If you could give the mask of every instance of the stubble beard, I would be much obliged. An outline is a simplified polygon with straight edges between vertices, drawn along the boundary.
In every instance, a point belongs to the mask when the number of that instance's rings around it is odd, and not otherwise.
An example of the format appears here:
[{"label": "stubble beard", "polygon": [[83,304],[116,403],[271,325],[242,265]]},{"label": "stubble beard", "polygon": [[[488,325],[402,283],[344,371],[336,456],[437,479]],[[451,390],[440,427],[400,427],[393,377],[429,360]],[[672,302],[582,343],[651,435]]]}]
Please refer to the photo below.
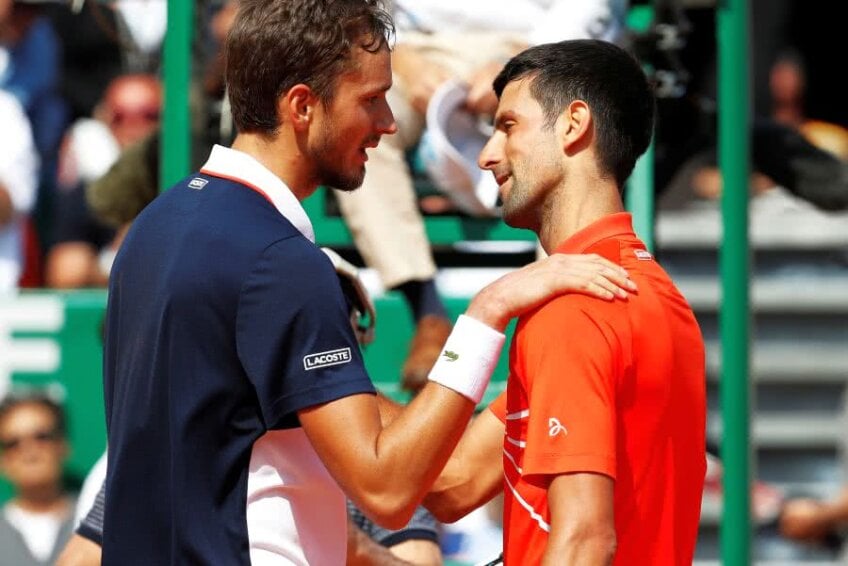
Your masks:
[{"label": "stubble beard", "polygon": [[538,215],[535,209],[538,205],[538,195],[534,198],[532,189],[528,183],[521,181],[526,178],[522,171],[518,170],[513,170],[511,178],[512,182],[512,186],[507,197],[504,201],[501,212],[503,220],[506,224],[514,228],[530,229],[534,229],[536,222],[533,221]]},{"label": "stubble beard", "polygon": [[312,152],[316,170],[316,174],[319,184],[331,187],[337,190],[345,192],[351,192],[359,188],[364,183],[365,167],[361,166],[355,171],[344,171],[344,166],[339,157],[341,152],[335,150],[337,143],[328,128],[324,128],[319,142]]},{"label": "stubble beard", "polygon": [[539,235],[544,217],[549,215],[547,203],[551,194],[564,179],[566,174],[555,148],[540,145],[536,150],[538,158],[529,163],[522,161],[514,162],[512,169],[512,186],[508,196],[504,201],[501,213],[505,223],[512,227],[532,230]]},{"label": "stubble beard", "polygon": [[340,168],[329,163],[318,163],[318,177],[322,184],[343,192],[351,192],[360,188],[364,181],[365,169],[363,166],[357,173],[351,173],[340,170]]}]

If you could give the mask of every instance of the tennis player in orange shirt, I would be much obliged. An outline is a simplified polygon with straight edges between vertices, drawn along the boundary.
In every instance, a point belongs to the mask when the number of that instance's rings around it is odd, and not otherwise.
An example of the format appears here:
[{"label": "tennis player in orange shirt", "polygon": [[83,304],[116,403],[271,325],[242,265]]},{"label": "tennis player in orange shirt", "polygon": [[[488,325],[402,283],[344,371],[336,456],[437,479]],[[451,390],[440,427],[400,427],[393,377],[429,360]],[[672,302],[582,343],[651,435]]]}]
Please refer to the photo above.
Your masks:
[{"label": "tennis player in orange shirt", "polygon": [[[631,228],[631,218],[622,206],[622,188],[638,157],[647,149],[652,134],[655,104],[651,88],[638,63],[627,52],[605,41],[577,40],[533,47],[510,60],[493,85],[499,98],[494,134],[480,155],[479,165],[494,174],[500,186],[505,223],[535,231],[547,253],[596,253],[626,268],[639,291],[625,300],[608,302],[577,295],[561,296],[520,317],[511,346],[507,391],[475,420],[425,503],[444,521],[453,521],[504,489],[504,560],[507,565],[549,564],[588,565],[691,565],[696,541],[705,468],[705,361],[702,335],[689,305]],[[438,363],[450,364],[450,356],[443,356]]]}]

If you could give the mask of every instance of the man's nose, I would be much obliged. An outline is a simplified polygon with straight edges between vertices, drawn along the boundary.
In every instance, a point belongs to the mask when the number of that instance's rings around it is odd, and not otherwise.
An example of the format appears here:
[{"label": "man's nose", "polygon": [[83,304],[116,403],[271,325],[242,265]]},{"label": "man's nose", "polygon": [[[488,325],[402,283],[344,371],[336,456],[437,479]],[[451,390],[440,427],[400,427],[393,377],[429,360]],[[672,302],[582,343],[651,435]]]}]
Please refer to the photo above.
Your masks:
[{"label": "man's nose", "polygon": [[378,127],[381,135],[392,135],[396,133],[398,129],[393,113],[388,103],[383,104],[385,108],[381,115],[380,120],[378,123]]},{"label": "man's nose", "polygon": [[499,139],[499,133],[495,132],[489,139],[479,154],[477,163],[479,168],[486,170],[491,170],[500,162],[502,153],[502,145]]}]

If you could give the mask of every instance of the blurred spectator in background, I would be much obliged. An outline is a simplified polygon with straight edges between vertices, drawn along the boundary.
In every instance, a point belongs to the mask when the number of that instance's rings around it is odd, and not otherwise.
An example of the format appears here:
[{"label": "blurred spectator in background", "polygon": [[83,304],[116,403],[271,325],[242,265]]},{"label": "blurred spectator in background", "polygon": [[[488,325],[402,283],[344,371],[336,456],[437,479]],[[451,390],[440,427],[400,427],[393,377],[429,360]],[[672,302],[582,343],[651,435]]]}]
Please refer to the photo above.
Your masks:
[{"label": "blurred spectator in background", "polygon": [[167,25],[167,0],[89,0],[85,2],[93,17],[104,32],[113,39],[114,44],[120,48],[121,66],[124,72],[133,73],[153,73],[158,71],[161,61],[161,48]]},{"label": "blurred spectator in background", "polygon": [[14,495],[6,504],[0,517],[0,562],[17,566],[43,565],[52,564],[71,534],[73,526],[74,500],[63,490],[62,479],[63,465],[68,455],[64,412],[61,406],[45,396],[33,395],[25,397],[7,397],[0,406],[0,467],[5,477],[13,487]]},{"label": "blurred spectator in background", "polygon": [[105,286],[115,249],[115,229],[97,220],[91,213],[85,200],[85,187],[105,174],[118,158],[121,151],[147,137],[158,127],[162,106],[162,89],[159,81],[154,75],[122,75],[110,83],[92,118],[78,120],[66,135],[61,154],[57,195],[53,214],[55,241],[46,258],[45,279],[47,286],[55,288],[72,288]]},{"label": "blurred spectator in background", "polygon": [[80,0],[69,0],[68,2],[45,5],[45,13],[50,20],[62,45],[62,58],[60,88],[62,96],[69,108],[69,122],[92,115],[97,104],[99,104],[110,81],[124,72],[120,39],[116,33],[116,15],[104,3],[89,0],[80,5]]},{"label": "blurred spectator in background", "polygon": [[[762,196],[767,194],[790,203],[793,197],[780,190],[774,191],[778,186],[799,192],[798,196],[826,209],[843,208],[848,200],[848,130],[834,123],[808,118],[805,109],[806,73],[801,55],[795,49],[786,49],[777,54],[768,76],[768,88],[771,104],[771,119],[761,117],[754,122],[752,174],[750,184],[752,196]],[[691,203],[716,201],[720,198],[722,185],[721,174],[715,162],[716,158],[714,150],[709,150],[693,158],[679,180],[688,184],[692,194],[688,197]],[[674,195],[666,195],[662,201],[666,208]],[[677,191],[686,191],[686,187],[676,187]],[[685,199],[679,204],[686,205]]]},{"label": "blurred spectator in background", "polygon": [[224,4],[210,15],[207,28],[212,53],[208,53],[209,61],[204,71],[203,84],[203,92],[216,100],[223,100],[225,96],[226,85],[224,79],[224,72],[226,60],[224,51],[222,47],[226,41],[226,37],[233,22],[238,8],[238,0],[224,0]]},{"label": "blurred spectator in background", "polygon": [[[805,50],[789,47],[796,41],[810,46],[810,37],[821,35],[819,19],[801,2],[790,0],[751,0],[752,20],[757,22],[751,35],[752,93],[755,101],[751,132],[751,189],[754,196],[769,195],[769,203],[794,202],[789,193],[823,210],[835,211],[848,208],[848,164],[842,156],[842,126],[819,119],[811,120],[806,107],[808,75],[801,55]],[[700,10],[686,10],[686,17],[695,17],[695,24],[676,22],[677,27],[685,30],[685,48],[681,53],[689,80],[685,94],[676,98],[660,99],[656,136],[656,187],[659,192],[658,207],[664,210],[680,210],[690,208],[714,208],[721,191],[721,178],[717,166],[717,76],[714,7],[708,6]],[[831,20],[841,21],[834,4]],[[825,27],[835,29],[840,25],[830,22]]]},{"label": "blurred spectator in background", "polygon": [[807,82],[805,65],[801,55],[797,50],[789,48],[780,53],[774,63],[769,73],[769,88],[772,104],[772,118],[776,121],[798,130],[810,143],[842,160],[848,160],[848,130],[838,124],[826,121],[811,119],[807,116],[806,105]]},{"label": "blurred spectator in background", "polygon": [[60,66],[60,42],[48,19],[42,16],[42,10],[45,0],[0,0],[0,5],[5,4],[5,8],[0,7],[0,86],[15,96],[24,108],[31,122],[36,146],[42,159],[55,156],[67,121],[67,108],[59,94]]},{"label": "blurred spectator in background", "polygon": [[86,190],[86,198],[92,212],[98,220],[116,229],[128,226],[141,210],[158,195],[159,156],[160,140],[159,131],[138,143],[130,146],[123,151],[107,173],[89,185]]},{"label": "blurred spectator in background", "polygon": [[26,215],[34,205],[37,189],[38,158],[35,149],[29,123],[20,104],[12,95],[0,89],[0,122],[3,128],[3,136],[0,136],[0,293],[9,291],[16,288],[23,269],[23,239]]},{"label": "blurred spectator in background", "polygon": [[784,504],[780,519],[780,531],[787,538],[806,543],[834,546],[841,544],[845,528],[848,524],[848,487],[836,497],[830,500],[820,500],[809,498],[799,498],[791,499]]},{"label": "blurred spectator in background", "polygon": [[53,189],[59,143],[68,121],[66,105],[60,95],[60,43],[48,19],[43,16],[44,7],[51,2],[61,0],[0,0],[0,89],[6,90],[15,97],[24,109],[30,122],[35,147],[40,160],[35,203],[30,221],[24,226],[24,255],[28,258],[22,285],[32,286],[41,284],[41,244],[49,238],[49,212]]}]

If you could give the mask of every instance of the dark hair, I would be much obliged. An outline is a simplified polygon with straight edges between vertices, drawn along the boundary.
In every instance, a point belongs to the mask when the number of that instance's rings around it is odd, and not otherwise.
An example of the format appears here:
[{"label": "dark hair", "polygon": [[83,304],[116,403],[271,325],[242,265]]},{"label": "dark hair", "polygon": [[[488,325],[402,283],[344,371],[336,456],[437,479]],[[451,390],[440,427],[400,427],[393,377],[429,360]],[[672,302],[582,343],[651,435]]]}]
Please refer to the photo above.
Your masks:
[{"label": "dark hair", "polygon": [[25,394],[8,394],[0,403],[0,424],[16,409],[22,406],[33,405],[42,407],[52,414],[54,421],[54,429],[59,438],[66,438],[67,434],[67,422],[65,412],[62,406],[45,393],[34,392]]},{"label": "dark hair", "polygon": [[242,0],[227,41],[226,79],[234,122],[239,131],[274,135],[278,127],[277,102],[280,96],[296,84],[305,84],[314,90],[322,103],[331,101],[336,80],[350,65],[352,47],[356,45],[372,53],[388,45],[394,33],[392,18],[383,6],[382,0]]},{"label": "dark hair", "polygon": [[493,87],[499,99],[508,83],[526,78],[531,78],[530,93],[543,109],[547,127],[552,127],[565,108],[574,100],[582,100],[588,104],[594,117],[599,163],[602,170],[613,174],[620,189],[632,171],[636,161],[649,145],[653,129],[655,109],[655,101],[652,88],[640,65],[628,52],[609,42],[598,40],[570,40],[557,43],[539,45],[526,50],[510,60],[494,81]]}]

